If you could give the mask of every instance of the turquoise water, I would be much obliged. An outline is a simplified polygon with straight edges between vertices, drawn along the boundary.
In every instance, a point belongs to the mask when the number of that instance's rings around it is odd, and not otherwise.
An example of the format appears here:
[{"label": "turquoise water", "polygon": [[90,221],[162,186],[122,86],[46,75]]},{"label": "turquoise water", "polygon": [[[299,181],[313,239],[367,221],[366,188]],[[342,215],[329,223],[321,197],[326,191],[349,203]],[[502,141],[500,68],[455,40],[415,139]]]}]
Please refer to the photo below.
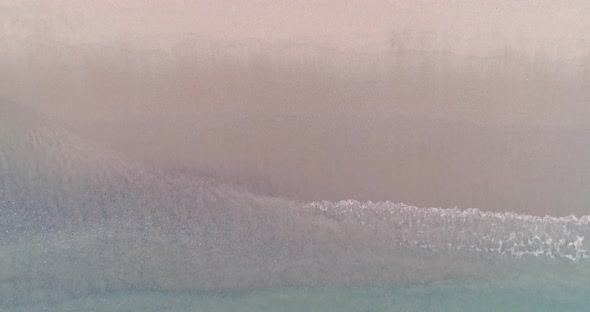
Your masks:
[{"label": "turquoise water", "polygon": [[[92,295],[82,298],[51,304],[25,305],[1,308],[2,311],[352,311],[503,311],[587,311],[590,304],[590,286],[579,278],[575,281],[568,280],[571,276],[556,279],[545,274],[534,276],[522,276],[495,282],[449,281],[402,287],[367,287],[323,288],[288,287],[239,292],[183,293],[139,291],[100,295]],[[579,282],[575,286],[572,282]]]},{"label": "turquoise water", "polygon": [[[389,282],[378,282],[374,272],[378,267],[359,266],[360,272],[350,271],[348,275],[367,275],[365,281],[343,282],[340,278],[347,273],[330,266],[320,265],[320,270],[311,263],[306,266],[326,279],[319,285],[280,285],[265,287],[230,287],[214,290],[176,290],[176,284],[186,283],[181,279],[165,279],[169,276],[178,276],[174,269],[141,273],[123,265],[126,259],[116,259],[110,265],[119,265],[128,270],[118,276],[108,275],[112,268],[99,268],[83,255],[95,248],[69,245],[66,250],[59,250],[53,254],[39,251],[39,242],[23,246],[18,244],[2,252],[11,255],[0,260],[12,259],[13,263],[1,262],[6,270],[2,272],[0,294],[5,300],[0,303],[0,311],[230,311],[587,311],[590,304],[590,262],[527,256],[519,258],[500,256],[482,256],[472,252],[458,252],[452,256],[443,252],[421,251],[403,248],[397,251],[400,259],[389,261],[393,271],[397,269],[407,270],[409,274],[402,279],[395,275]],[[199,279],[186,265],[177,269],[194,279],[188,282],[189,287],[207,288],[207,282]],[[170,255],[171,258],[153,259],[148,261],[164,261],[162,265],[171,266],[175,263],[165,259],[175,259],[180,255]],[[51,285],[41,282],[49,277],[53,280]],[[245,273],[242,269],[226,268],[234,272]],[[311,273],[295,268],[304,276]],[[217,279],[225,279],[221,269]],[[337,256],[331,255],[330,260],[337,262]],[[367,258],[376,257],[375,253],[366,255]],[[109,243],[109,248],[117,248],[115,244]],[[97,286],[101,281],[105,283],[102,288]],[[55,272],[63,275],[50,277]],[[255,284],[255,279],[246,281]],[[330,273],[341,275],[336,277]]]},{"label": "turquoise water", "polygon": [[589,217],[544,217],[454,209],[422,208],[390,203],[361,203],[357,201],[301,203],[263,197],[215,185],[205,186],[190,195],[202,204],[185,206],[200,213],[192,215],[184,210],[155,210],[151,220],[137,218],[140,214],[114,212],[120,217],[115,221],[66,223],[61,229],[43,229],[36,232],[16,229],[5,233],[0,242],[0,311],[587,311],[590,304],[590,266],[587,237],[590,230]]},{"label": "turquoise water", "polygon": [[6,232],[0,241],[0,311],[587,311],[590,303],[590,266],[587,237],[590,230],[589,217],[544,217],[454,209],[422,208],[390,203],[361,203],[357,201],[300,203],[258,196],[218,186],[205,186],[193,194],[202,206],[188,204],[187,208],[199,212],[191,216],[188,210],[155,210],[151,219],[140,219],[141,214],[114,212],[118,217],[116,221],[103,220],[92,224],[81,221],[65,224],[59,229],[44,229],[33,232],[31,227]]}]

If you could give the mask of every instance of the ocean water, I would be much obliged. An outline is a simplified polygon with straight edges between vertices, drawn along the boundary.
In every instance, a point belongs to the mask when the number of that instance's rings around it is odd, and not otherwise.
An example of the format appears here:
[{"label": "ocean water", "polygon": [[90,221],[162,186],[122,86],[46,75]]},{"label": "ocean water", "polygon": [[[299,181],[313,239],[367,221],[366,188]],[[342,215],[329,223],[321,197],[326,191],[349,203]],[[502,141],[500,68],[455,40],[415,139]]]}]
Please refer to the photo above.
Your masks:
[{"label": "ocean water", "polygon": [[[316,202],[290,208],[313,217],[297,221],[298,225],[291,228],[285,223],[275,227],[260,220],[261,233],[248,227],[240,240],[231,230],[200,238],[196,237],[197,227],[178,230],[167,228],[166,222],[176,229],[181,220],[166,220],[148,229],[130,224],[106,225],[101,228],[38,234],[4,240],[0,250],[2,311],[388,311],[585,311],[590,303],[590,269],[585,238],[590,231],[588,218],[554,218],[433,208],[417,208],[401,204],[344,202]],[[298,228],[309,237],[294,235]],[[231,200],[237,201],[243,194],[237,192]],[[313,223],[313,227],[305,227],[303,223]]]},{"label": "ocean water", "polygon": [[152,290],[139,288],[120,291],[106,291],[56,300],[41,300],[37,298],[29,298],[17,304],[0,304],[0,311],[454,311],[586,311],[590,302],[588,295],[590,288],[587,282],[590,271],[587,264],[555,263],[530,259],[511,264],[513,269],[519,268],[518,272],[490,279],[452,279],[405,285],[391,285],[307,286],[282,286],[245,290],[189,291]]},{"label": "ocean water", "polygon": [[302,201],[258,194],[196,175],[170,172],[140,166],[88,144],[45,118],[18,105],[5,103],[0,112],[0,311],[557,311],[587,311],[590,300],[590,216],[543,217],[507,212],[489,212],[476,209],[422,208],[396,202],[322,201]]},{"label": "ocean water", "polygon": [[589,303],[587,296],[589,290],[586,283],[581,283],[574,287],[571,282],[546,276],[529,276],[496,282],[451,281],[404,287],[358,287],[332,288],[287,287],[257,290],[244,292],[192,293],[173,293],[149,291],[138,291],[101,295],[91,295],[83,298],[52,304],[37,304],[11,307],[10,311],[244,311],[586,311]]}]

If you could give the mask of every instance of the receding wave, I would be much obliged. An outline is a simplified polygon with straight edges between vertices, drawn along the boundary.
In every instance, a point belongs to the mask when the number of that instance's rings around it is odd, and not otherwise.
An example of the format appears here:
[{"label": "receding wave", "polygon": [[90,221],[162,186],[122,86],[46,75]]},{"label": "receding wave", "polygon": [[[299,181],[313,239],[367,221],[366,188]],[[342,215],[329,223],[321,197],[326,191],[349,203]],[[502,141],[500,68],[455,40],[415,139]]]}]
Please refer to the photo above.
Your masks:
[{"label": "receding wave", "polygon": [[472,208],[466,210],[437,208],[419,208],[401,203],[383,202],[360,202],[352,200],[335,202],[325,201],[307,203],[306,208],[318,210],[327,216],[342,222],[357,222],[367,225],[378,223],[387,223],[395,241],[401,245],[428,249],[433,251],[446,250],[469,250],[488,253],[492,253],[520,258],[526,256],[543,256],[551,258],[564,258],[576,261],[590,258],[588,250],[589,244],[585,239],[590,233],[590,216],[577,217],[572,215],[566,217],[538,216],[526,215],[509,212],[504,213],[488,212]]}]

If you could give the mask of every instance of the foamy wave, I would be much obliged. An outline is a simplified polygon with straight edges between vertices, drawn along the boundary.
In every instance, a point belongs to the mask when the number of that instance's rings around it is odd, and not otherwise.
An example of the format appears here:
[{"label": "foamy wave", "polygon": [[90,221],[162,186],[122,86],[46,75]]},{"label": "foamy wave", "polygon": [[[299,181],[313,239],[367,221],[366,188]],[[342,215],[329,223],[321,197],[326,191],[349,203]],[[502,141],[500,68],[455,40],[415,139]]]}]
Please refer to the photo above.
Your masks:
[{"label": "foamy wave", "polygon": [[419,208],[401,203],[383,202],[360,202],[352,200],[335,202],[323,201],[306,203],[305,208],[317,210],[327,217],[343,222],[356,222],[369,226],[386,223],[388,229],[393,240],[401,245],[427,249],[435,251],[444,250],[466,250],[496,254],[520,258],[526,256],[543,256],[551,258],[563,258],[575,261],[590,259],[589,249],[590,243],[584,239],[590,235],[590,216],[577,217],[572,215],[565,217],[537,216],[518,214],[510,212],[504,213],[488,212],[471,208],[466,210],[437,208]]}]

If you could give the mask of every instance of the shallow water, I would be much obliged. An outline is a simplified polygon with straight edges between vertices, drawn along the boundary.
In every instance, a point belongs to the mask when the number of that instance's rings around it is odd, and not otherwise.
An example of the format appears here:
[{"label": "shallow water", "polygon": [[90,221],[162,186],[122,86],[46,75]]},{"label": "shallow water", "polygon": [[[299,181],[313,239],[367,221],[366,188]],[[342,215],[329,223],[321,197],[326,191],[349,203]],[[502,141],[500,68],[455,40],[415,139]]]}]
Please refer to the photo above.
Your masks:
[{"label": "shallow water", "polygon": [[88,296],[56,303],[28,304],[3,307],[2,311],[247,311],[490,311],[586,311],[590,301],[587,295],[590,290],[590,286],[580,276],[564,275],[557,277],[549,272],[518,276],[493,282],[485,281],[444,281],[420,285],[388,287],[281,287],[240,292],[236,291],[197,293],[185,293],[146,291],[132,291]]},{"label": "shallow water", "polygon": [[589,254],[590,220],[589,216],[543,217],[512,213],[487,212],[476,209],[421,208],[393,202],[323,201],[308,202],[263,195],[191,174],[166,172],[138,165],[86,143],[44,118],[17,105],[7,103],[2,107],[0,145],[0,311],[413,311],[555,311],[585,311],[590,301],[590,271]]},{"label": "shallow water", "polygon": [[[0,249],[2,311],[324,311],[585,311],[590,303],[589,294],[590,263],[584,258],[555,257],[550,254],[526,253],[522,255],[477,249],[434,249],[413,244],[385,247],[381,241],[364,241],[377,244],[363,248],[337,237],[322,241],[312,251],[302,250],[297,246],[273,246],[277,251],[262,256],[263,249],[244,251],[229,245],[221,246],[212,261],[222,263],[218,265],[200,257],[208,250],[179,241],[180,232],[163,236],[121,229],[120,234],[55,234],[3,243]],[[364,223],[371,235],[362,238],[382,236],[374,226]],[[284,257],[270,263],[262,259],[285,252]],[[246,238],[240,244],[248,244],[249,248],[261,248]]]}]

